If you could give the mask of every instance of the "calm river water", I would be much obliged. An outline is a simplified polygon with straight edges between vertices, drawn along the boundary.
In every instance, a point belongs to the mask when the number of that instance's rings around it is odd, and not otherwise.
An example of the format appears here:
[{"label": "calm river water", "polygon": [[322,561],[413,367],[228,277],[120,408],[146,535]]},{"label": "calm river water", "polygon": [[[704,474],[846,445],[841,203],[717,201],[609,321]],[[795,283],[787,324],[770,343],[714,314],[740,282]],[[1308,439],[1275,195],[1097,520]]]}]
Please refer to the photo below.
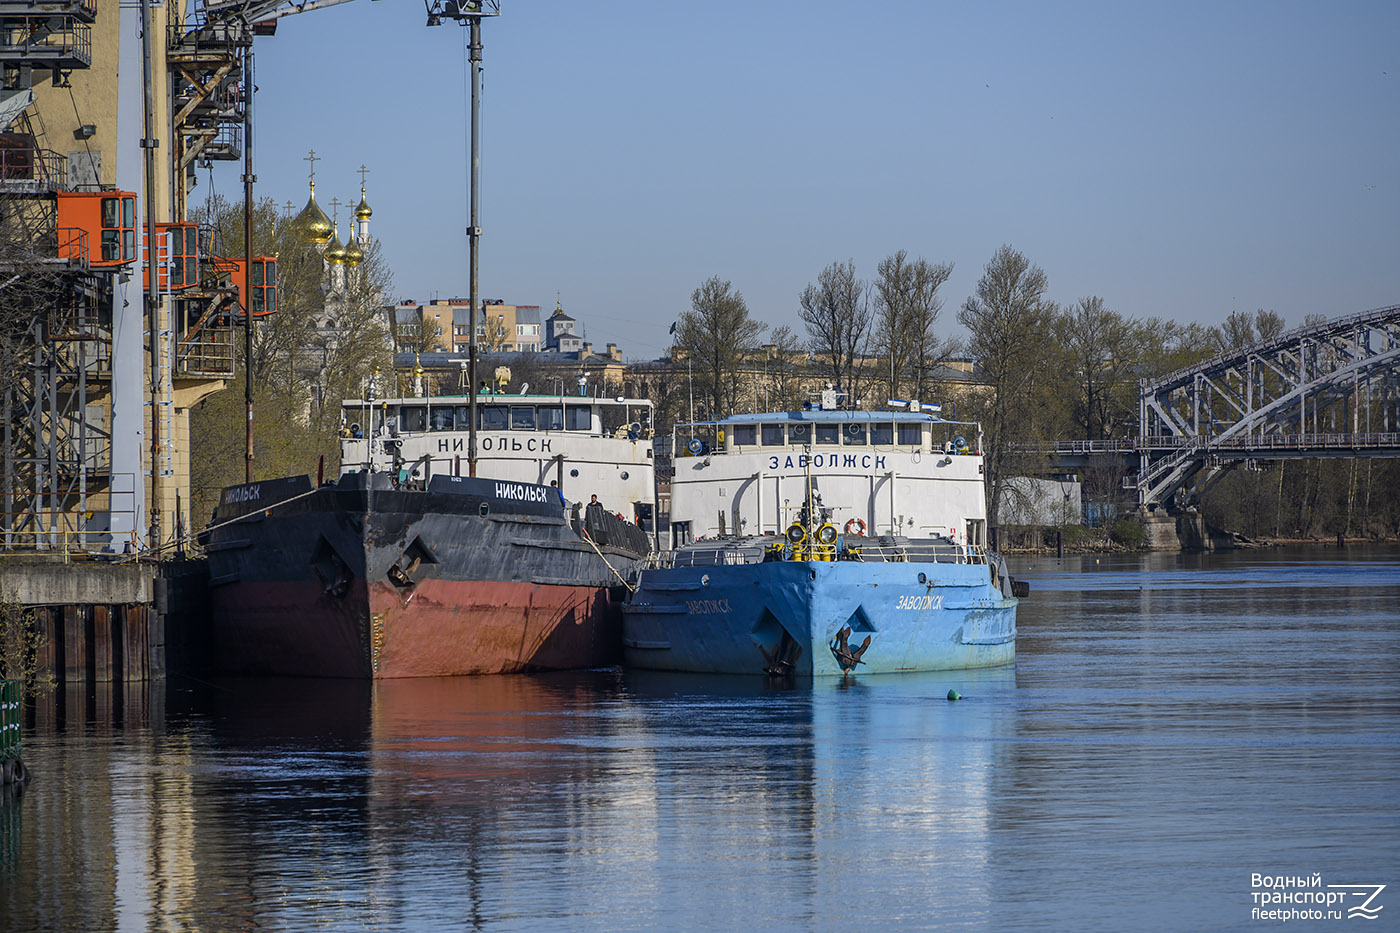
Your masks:
[{"label": "calm river water", "polygon": [[[24,796],[0,802],[0,930],[241,930],[485,928],[493,930],[794,929],[1252,929],[1280,924],[1251,918],[1254,875],[1320,877],[1322,885],[1389,885],[1369,905],[1383,908],[1366,929],[1400,928],[1400,550],[1355,548],[1016,560],[1012,568],[1033,585],[1020,615],[1015,669],[826,680],[781,688],[757,678],[718,678],[625,672],[356,684],[327,681],[195,681],[178,678],[144,692],[63,695],[38,710],[24,750],[35,779]],[[1344,927],[1353,920],[1325,919],[1302,927]]]}]

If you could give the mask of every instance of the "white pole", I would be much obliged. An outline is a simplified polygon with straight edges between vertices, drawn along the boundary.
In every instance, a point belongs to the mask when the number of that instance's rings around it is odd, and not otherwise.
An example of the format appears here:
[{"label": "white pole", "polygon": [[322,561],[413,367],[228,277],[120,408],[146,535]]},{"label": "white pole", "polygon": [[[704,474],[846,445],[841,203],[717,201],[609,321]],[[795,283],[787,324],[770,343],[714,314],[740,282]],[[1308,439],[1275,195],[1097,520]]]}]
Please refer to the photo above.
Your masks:
[{"label": "white pole", "polygon": [[763,509],[762,482],[762,473],[760,471],[753,474],[756,496],[756,512],[757,526],[754,533],[761,535],[763,532],[763,521],[762,517]]}]

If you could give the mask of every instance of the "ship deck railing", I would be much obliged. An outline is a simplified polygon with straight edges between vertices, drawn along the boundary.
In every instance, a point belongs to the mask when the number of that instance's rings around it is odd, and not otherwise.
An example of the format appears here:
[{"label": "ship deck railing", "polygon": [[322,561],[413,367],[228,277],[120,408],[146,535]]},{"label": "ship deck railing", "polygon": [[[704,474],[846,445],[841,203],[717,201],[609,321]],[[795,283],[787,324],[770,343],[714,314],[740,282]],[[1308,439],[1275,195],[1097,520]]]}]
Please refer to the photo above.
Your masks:
[{"label": "ship deck railing", "polygon": [[[980,546],[970,546],[944,541],[912,541],[889,544],[881,543],[853,544],[818,554],[807,551],[803,559],[824,562],[983,564],[988,563],[988,549]],[[648,569],[671,569],[689,567],[732,566],[764,563],[768,545],[776,542],[759,540],[754,542],[715,543],[712,547],[702,543],[659,553],[648,559]]]}]

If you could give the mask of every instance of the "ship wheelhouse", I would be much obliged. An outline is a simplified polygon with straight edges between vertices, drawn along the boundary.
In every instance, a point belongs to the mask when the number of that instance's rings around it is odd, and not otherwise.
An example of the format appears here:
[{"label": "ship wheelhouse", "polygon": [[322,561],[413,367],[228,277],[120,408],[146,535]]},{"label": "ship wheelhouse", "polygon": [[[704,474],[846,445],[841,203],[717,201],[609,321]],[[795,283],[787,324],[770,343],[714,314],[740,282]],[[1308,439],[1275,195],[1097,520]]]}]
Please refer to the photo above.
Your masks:
[{"label": "ship wheelhouse", "polygon": [[[644,400],[492,395],[479,397],[477,403],[477,432],[505,431],[516,432],[570,432],[605,437],[621,437],[633,440],[649,436],[651,402]],[[470,423],[470,404],[465,396],[443,396],[435,398],[409,398],[374,400],[348,400],[343,403],[343,420],[350,436],[424,434],[444,432],[468,432]]]},{"label": "ship wheelhouse", "polygon": [[669,505],[672,547],[707,538],[784,534],[809,501],[837,528],[854,534],[943,539],[961,546],[984,547],[986,540],[986,509],[980,429],[975,422],[950,421],[922,411],[872,411],[826,408],[738,415],[710,422],[678,426],[670,443],[675,455]]},{"label": "ship wheelhouse", "polygon": [[[588,502],[594,494],[612,512],[650,524],[655,498],[651,429],[653,404],[644,399],[527,395],[484,394],[477,397],[477,476],[557,486],[568,502]],[[435,475],[469,475],[470,396],[442,396],[347,400],[342,407],[341,469],[344,474],[366,470],[391,473],[400,481],[414,486]]]}]

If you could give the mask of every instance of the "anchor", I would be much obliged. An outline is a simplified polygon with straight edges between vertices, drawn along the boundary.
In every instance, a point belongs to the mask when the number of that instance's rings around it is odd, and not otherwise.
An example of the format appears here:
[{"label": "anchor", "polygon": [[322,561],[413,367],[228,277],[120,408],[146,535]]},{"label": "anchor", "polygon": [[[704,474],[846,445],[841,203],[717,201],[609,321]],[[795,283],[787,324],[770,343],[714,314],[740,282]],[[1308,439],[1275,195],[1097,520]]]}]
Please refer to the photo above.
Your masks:
[{"label": "anchor", "polygon": [[844,674],[849,674],[857,665],[865,663],[861,658],[871,643],[871,636],[867,635],[859,648],[853,651],[849,647],[848,640],[852,630],[848,625],[838,631],[830,646],[834,657]]},{"label": "anchor", "polygon": [[[351,571],[340,557],[332,550],[330,560],[335,577],[323,589],[323,594],[338,598],[344,597],[353,578]],[[322,572],[317,568],[318,575]]]},{"label": "anchor", "polygon": [[764,670],[770,677],[784,677],[792,674],[797,658],[801,655],[802,648],[785,629],[780,644],[770,653],[768,649],[762,645],[758,646],[764,657],[766,662]]},{"label": "anchor", "polygon": [[397,561],[388,569],[387,574],[391,582],[400,588],[412,586],[414,582],[412,576],[421,563],[421,559],[415,555],[406,569],[400,567]]}]

